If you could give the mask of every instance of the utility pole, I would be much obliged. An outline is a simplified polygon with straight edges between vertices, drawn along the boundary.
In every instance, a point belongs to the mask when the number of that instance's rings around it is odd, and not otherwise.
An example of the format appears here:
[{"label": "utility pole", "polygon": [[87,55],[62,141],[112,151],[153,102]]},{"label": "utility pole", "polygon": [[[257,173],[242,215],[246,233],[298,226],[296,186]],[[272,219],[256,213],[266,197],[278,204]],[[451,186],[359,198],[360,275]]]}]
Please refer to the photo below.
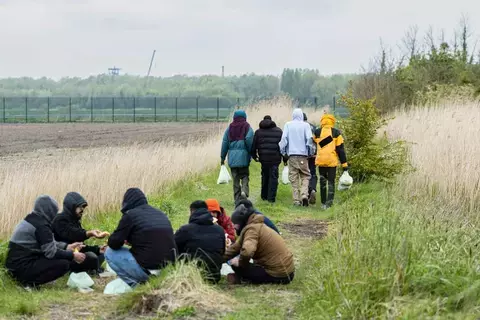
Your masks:
[{"label": "utility pole", "polygon": [[222,66],[222,79],[224,76],[224,66]]}]

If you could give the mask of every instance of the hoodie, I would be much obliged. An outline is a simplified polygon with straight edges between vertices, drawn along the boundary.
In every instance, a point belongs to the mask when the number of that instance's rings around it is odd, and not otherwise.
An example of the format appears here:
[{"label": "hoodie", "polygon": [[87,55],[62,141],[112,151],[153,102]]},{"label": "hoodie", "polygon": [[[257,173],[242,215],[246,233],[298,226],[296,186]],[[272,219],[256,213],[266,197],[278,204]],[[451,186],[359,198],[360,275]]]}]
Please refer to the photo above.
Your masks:
[{"label": "hoodie", "polygon": [[252,157],[259,160],[262,164],[267,165],[279,165],[282,159],[279,146],[282,136],[282,129],[278,128],[275,122],[268,118],[263,120],[259,124],[259,129],[255,132],[252,149]]},{"label": "hoodie", "polygon": [[135,258],[138,264],[148,273],[148,269],[159,269],[164,267],[170,262],[174,262],[176,249],[173,231],[171,224],[167,216],[161,211],[149,205],[145,195],[139,188],[130,188],[125,194],[122,203],[122,217],[117,227],[108,240],[108,246],[113,250],[117,250],[123,247],[125,241],[131,245],[130,251]]},{"label": "hoodie", "polygon": [[51,228],[52,221],[58,212],[58,205],[56,201],[49,196],[43,195],[36,199],[32,213],[28,214],[15,228],[9,243],[9,250],[7,255],[6,264],[7,269],[15,275],[24,275],[33,265],[35,261],[42,258],[53,259],[62,259],[73,260],[73,252],[65,250],[67,245],[66,243],[56,242]]},{"label": "hoodie", "polygon": [[188,259],[195,259],[199,260],[200,264],[206,268],[207,274],[207,279],[213,282],[218,282],[220,279],[220,272],[223,261],[223,255],[225,251],[225,234],[222,227],[213,223],[213,218],[208,209],[201,208],[191,214],[188,224],[181,227],[175,234],[175,240],[179,254]]},{"label": "hoodie", "polygon": [[302,110],[297,108],[293,112],[292,116],[293,120],[285,124],[281,140],[279,144],[280,150],[282,155],[293,156],[302,156],[307,157],[313,155],[313,149],[312,134],[311,130],[310,125],[303,120],[303,114]]},{"label": "hoodie", "polygon": [[[221,153],[221,161],[224,162],[228,155],[228,164],[230,168],[236,168],[249,167],[251,160],[251,153],[253,141],[254,133],[251,127],[245,123],[242,124],[242,128],[235,128],[245,130],[241,135],[245,138],[241,140],[231,140],[230,130],[233,130],[232,126],[234,125],[235,121],[234,122],[227,128],[225,132],[222,140]],[[246,113],[242,110],[237,110],[234,114],[234,119],[241,118],[246,120]]]}]

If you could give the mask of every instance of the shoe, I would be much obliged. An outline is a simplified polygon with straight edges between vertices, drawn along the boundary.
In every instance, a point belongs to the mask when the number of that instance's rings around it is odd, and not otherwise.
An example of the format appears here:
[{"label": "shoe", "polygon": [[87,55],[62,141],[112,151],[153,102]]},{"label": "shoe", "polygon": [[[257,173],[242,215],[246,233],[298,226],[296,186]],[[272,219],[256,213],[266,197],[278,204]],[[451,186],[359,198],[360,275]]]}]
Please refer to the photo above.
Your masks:
[{"label": "shoe", "polygon": [[248,198],[247,197],[246,193],[242,191],[240,197],[243,201],[244,200]]},{"label": "shoe", "polygon": [[327,210],[328,209],[327,205],[323,204],[321,208],[323,210]]},{"label": "shoe", "polygon": [[302,203],[299,201],[295,201],[294,204],[294,206],[302,206]]},{"label": "shoe", "polygon": [[309,201],[309,202],[311,205],[315,205],[316,203],[316,191],[314,190],[312,190],[310,194]]},{"label": "shoe", "polygon": [[239,284],[240,282],[238,278],[235,273],[231,273],[227,275],[227,282],[230,286],[231,285]]},{"label": "shoe", "polygon": [[309,205],[309,199],[306,197],[302,199],[302,204],[304,207],[308,207]]}]

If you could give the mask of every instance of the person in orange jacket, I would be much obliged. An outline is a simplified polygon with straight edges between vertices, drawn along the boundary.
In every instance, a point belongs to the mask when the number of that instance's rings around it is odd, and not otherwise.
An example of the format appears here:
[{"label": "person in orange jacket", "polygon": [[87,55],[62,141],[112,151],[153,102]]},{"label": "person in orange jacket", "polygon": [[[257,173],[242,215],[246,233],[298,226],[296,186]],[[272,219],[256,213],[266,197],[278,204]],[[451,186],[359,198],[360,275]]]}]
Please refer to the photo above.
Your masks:
[{"label": "person in orange jacket", "polygon": [[224,230],[227,237],[230,241],[230,244],[235,242],[235,231],[234,226],[230,218],[226,213],[223,207],[220,206],[219,202],[215,199],[208,199],[204,202],[206,202],[208,207],[208,211],[212,214],[213,217],[217,219],[217,224],[221,226]]},{"label": "person in orange jacket", "polygon": [[[348,171],[348,165],[344,145],[344,140],[340,130],[334,128],[336,120],[334,116],[330,114],[324,114],[321,119],[321,124],[320,128],[316,129],[314,134],[313,139],[317,147],[317,152],[315,164],[319,168],[320,184],[320,188],[322,208],[326,209],[332,206],[335,193],[335,187],[336,171],[339,164],[341,164],[344,171]],[[328,185],[328,195],[327,192],[327,183]]]}]

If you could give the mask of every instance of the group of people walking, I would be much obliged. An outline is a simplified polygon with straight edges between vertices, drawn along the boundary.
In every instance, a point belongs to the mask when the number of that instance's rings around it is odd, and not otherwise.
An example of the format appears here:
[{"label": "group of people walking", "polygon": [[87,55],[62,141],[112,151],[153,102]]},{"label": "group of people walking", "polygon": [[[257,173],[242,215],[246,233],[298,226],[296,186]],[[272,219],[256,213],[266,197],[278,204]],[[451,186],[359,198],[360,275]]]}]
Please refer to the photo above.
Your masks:
[{"label": "group of people walking", "polygon": [[224,165],[227,157],[233,180],[233,189],[235,202],[249,197],[249,167],[252,159],[261,163],[261,196],[262,200],[274,203],[277,195],[279,175],[279,167],[282,163],[289,168],[289,180],[292,186],[293,202],[295,206],[307,206],[316,204],[318,176],[320,177],[320,193],[322,208],[326,209],[332,206],[334,200],[336,172],[340,163],[344,171],[349,170],[344,146],[344,142],[341,132],[334,127],[336,119],[332,114],[324,114],[320,120],[319,128],[307,122],[307,115],[298,108],[293,111],[292,121],[286,123],[283,130],[279,128],[268,114],[259,124],[259,128],[254,132],[248,122],[246,112],[238,109],[234,114],[233,121],[224,133],[221,151],[221,164]]}]

